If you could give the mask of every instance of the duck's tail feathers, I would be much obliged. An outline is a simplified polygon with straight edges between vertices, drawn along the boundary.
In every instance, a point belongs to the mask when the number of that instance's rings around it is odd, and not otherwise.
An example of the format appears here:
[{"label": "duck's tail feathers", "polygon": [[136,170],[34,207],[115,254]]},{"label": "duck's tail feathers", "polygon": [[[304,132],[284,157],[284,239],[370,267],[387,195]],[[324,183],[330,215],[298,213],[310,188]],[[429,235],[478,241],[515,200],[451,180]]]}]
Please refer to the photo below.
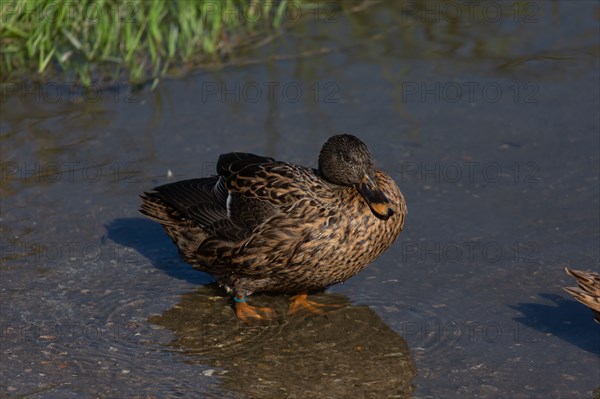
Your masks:
[{"label": "duck's tail feathers", "polygon": [[565,268],[566,273],[575,278],[578,284],[578,287],[564,287],[564,290],[573,296],[576,300],[590,308],[593,311],[595,320],[600,324],[600,274],[596,273],[569,269],[570,268]]},{"label": "duck's tail feathers", "polygon": [[146,192],[139,196],[143,200],[139,211],[153,220],[165,226],[172,225],[183,222],[186,218],[171,206],[164,201],[161,194],[156,192]]}]

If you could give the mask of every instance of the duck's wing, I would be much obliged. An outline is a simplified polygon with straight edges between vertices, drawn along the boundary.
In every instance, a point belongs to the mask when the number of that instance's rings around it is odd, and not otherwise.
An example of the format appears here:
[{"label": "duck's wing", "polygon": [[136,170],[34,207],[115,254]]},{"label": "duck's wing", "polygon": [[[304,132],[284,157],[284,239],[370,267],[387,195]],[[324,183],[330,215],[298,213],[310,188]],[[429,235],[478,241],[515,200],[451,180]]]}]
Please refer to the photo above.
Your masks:
[{"label": "duck's wing", "polygon": [[226,202],[227,214],[233,223],[252,231],[274,216],[283,213],[300,199],[311,196],[312,188],[316,186],[319,180],[314,172],[310,169],[282,162],[278,162],[273,159],[245,153],[231,153],[220,156],[216,171],[225,179],[225,184],[228,194]]},{"label": "duck's wing", "polygon": [[257,227],[276,214],[280,213],[286,204],[297,199],[298,194],[302,195],[301,185],[302,179],[298,174],[303,168],[276,161],[272,158],[264,157],[248,153],[228,153],[220,156],[217,165],[218,176],[180,181],[156,187],[153,192],[144,193],[141,211],[164,225],[175,225],[186,220],[191,220],[214,238],[236,241],[249,237]]},{"label": "duck's wing", "polygon": [[215,177],[185,180],[167,184],[157,187],[151,192],[147,192],[142,195],[143,203],[140,211],[164,225],[174,226],[190,220],[199,226],[211,236],[215,236],[227,240],[238,240],[247,236],[247,232],[229,220],[226,209],[227,191],[222,177],[214,176]]},{"label": "duck's wing", "polygon": [[[313,170],[268,158],[246,153],[231,153],[221,155],[217,164],[217,171],[221,177],[226,178],[225,185],[229,194],[239,194],[249,199],[264,200],[276,206],[284,205],[302,198],[306,197],[307,191],[310,192],[312,187],[319,185],[319,178]],[[232,201],[231,197],[226,201]]]},{"label": "duck's wing", "polygon": [[578,287],[565,287],[564,289],[572,295],[577,300],[592,309],[594,313],[596,321],[600,324],[600,274],[597,273],[581,271],[565,268],[565,272],[575,278],[578,284]]},{"label": "duck's wing", "polygon": [[220,155],[216,167],[218,175],[227,178],[248,166],[265,164],[268,163],[277,162],[273,158],[261,156],[255,154],[238,152],[233,152]]}]

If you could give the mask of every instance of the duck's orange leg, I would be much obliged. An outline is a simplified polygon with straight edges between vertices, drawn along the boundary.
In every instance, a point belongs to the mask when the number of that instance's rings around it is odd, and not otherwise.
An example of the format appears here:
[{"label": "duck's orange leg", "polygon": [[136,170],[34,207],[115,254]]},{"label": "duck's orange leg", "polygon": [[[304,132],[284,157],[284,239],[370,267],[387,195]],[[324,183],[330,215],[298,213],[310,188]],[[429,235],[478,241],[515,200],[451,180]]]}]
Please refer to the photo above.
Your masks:
[{"label": "duck's orange leg", "polygon": [[298,295],[291,297],[292,301],[289,308],[288,312],[289,316],[294,314],[301,310],[305,310],[318,315],[322,315],[328,310],[341,307],[341,305],[335,304],[324,304],[317,302],[309,300],[306,292]]},{"label": "duck's orange leg", "polygon": [[236,316],[242,321],[250,325],[256,322],[273,320],[275,318],[275,314],[273,310],[267,307],[256,307],[248,305],[246,301],[247,298],[245,296],[237,295],[234,298],[235,302],[235,306]]}]

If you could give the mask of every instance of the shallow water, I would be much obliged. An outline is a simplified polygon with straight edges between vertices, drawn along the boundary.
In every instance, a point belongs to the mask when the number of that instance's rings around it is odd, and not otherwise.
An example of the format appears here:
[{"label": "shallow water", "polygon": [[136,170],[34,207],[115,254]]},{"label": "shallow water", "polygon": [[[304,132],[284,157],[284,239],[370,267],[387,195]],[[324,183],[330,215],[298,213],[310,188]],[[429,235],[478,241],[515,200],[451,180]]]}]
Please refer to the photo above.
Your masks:
[{"label": "shallow water", "polygon": [[[350,13],[314,12],[263,47],[249,50],[223,70],[164,80],[154,92],[132,92],[124,88],[78,96],[50,85],[3,95],[1,106],[1,275],[0,330],[2,361],[0,388],[3,396],[36,398],[149,397],[337,397],[444,397],[584,398],[600,385],[600,330],[587,309],[560,288],[572,284],[563,267],[599,270],[599,149],[598,6],[596,2],[492,3],[472,9],[472,18],[463,3],[433,3],[433,9],[419,9],[412,3],[396,2],[369,7]],[[369,145],[379,168],[391,174],[405,193],[409,209],[405,230],[394,246],[362,273],[320,295],[319,300],[343,305],[322,318],[286,317],[264,328],[242,326],[235,319],[226,296],[210,284],[212,279],[183,263],[161,227],[137,214],[138,194],[164,182],[213,174],[218,154],[233,150],[253,152],[314,167],[321,144],[332,134],[343,131],[358,135]],[[255,301],[271,305],[282,315],[286,306],[284,298],[258,297]],[[498,5],[503,15],[492,16]]]}]

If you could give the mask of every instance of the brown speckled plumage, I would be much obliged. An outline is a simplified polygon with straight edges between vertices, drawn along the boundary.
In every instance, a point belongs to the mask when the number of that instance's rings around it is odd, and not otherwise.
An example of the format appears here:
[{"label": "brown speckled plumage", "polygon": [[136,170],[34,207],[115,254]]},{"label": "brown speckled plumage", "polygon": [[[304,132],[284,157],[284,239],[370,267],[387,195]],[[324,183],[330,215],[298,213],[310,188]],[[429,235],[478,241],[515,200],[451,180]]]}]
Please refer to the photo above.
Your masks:
[{"label": "brown speckled plumage", "polygon": [[578,287],[565,287],[564,289],[572,295],[575,299],[588,307],[592,310],[596,322],[600,324],[600,274],[593,272],[589,272],[569,269],[565,267],[565,271],[571,276],[575,278],[578,284]]},{"label": "brown speckled plumage", "polygon": [[141,212],[161,223],[178,248],[183,259],[195,267],[216,277],[220,284],[240,295],[262,292],[292,294],[322,289],[348,279],[359,272],[391,245],[401,232],[407,210],[403,195],[390,176],[374,169],[369,151],[361,141],[349,134],[331,137],[321,152],[318,170],[276,161],[270,158],[243,153],[222,154],[217,165],[218,176],[181,181],[161,186],[142,196]]}]

